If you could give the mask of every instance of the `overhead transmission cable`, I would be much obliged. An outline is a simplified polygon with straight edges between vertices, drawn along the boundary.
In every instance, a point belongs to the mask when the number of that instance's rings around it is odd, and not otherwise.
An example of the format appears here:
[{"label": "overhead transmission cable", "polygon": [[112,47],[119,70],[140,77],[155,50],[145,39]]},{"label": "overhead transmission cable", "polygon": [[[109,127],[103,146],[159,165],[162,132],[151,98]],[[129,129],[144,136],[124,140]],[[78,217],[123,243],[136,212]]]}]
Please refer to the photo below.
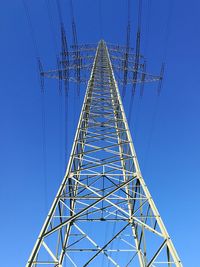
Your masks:
[{"label": "overhead transmission cable", "polygon": [[[145,30],[144,41],[144,54],[147,59],[147,55],[148,43],[149,31],[151,15],[151,0],[148,0],[147,5],[147,14]],[[143,71],[143,73],[141,78],[140,91],[140,99],[141,99],[144,93],[145,78],[146,76],[147,63],[145,59],[142,69]]]},{"label": "overhead transmission cable", "polygon": [[73,0],[70,0],[70,6],[71,20],[72,36],[73,46],[72,44],[73,52],[74,64],[77,87],[76,86],[77,97],[78,103],[76,103],[76,95],[74,91],[73,94],[73,102],[74,100],[73,107],[73,111],[74,117],[73,121],[74,125],[74,132],[75,132],[77,117],[76,119],[77,111],[77,107],[79,106],[80,96],[80,76],[81,60],[79,48],[78,43],[77,29],[76,24],[74,12]]},{"label": "overhead transmission cable", "polygon": [[144,43],[144,54],[147,58],[148,57],[148,53],[149,39],[150,22],[151,20],[151,4],[152,4],[151,0],[148,0],[147,5],[147,14],[145,30]]},{"label": "overhead transmission cable", "polygon": [[163,32],[165,32],[164,42],[163,49],[162,66],[161,64],[160,76],[161,78],[159,82],[157,91],[158,95],[160,95],[162,88],[163,84],[163,80],[165,69],[166,64],[165,64],[167,53],[169,37],[170,33],[171,25],[172,15],[173,5],[173,1],[171,0],[169,0],[168,14],[167,17],[166,26]]},{"label": "overhead transmission cable", "polygon": [[30,12],[28,6],[26,2],[26,0],[22,0],[23,5],[25,12],[26,16],[29,29],[31,40],[32,38],[32,42],[34,47],[34,51],[36,59],[37,61],[39,57],[39,52],[38,45],[36,40],[34,31],[33,26],[31,21]]},{"label": "overhead transmission cable", "polygon": [[103,27],[102,12],[102,0],[99,0],[98,4],[99,16],[99,24],[100,38],[101,40],[103,37]]},{"label": "overhead transmission cable", "polygon": [[59,52],[58,45],[56,39],[57,39],[56,37],[56,33],[54,29],[54,23],[53,18],[50,7],[50,0],[45,0],[45,4],[47,9],[48,18],[49,22],[49,26],[51,34],[51,37],[55,52],[56,58],[57,59]]},{"label": "overhead transmission cable", "polygon": [[38,69],[39,73],[40,84],[41,92],[41,111],[42,131],[42,149],[43,157],[42,155],[43,161],[43,165],[44,185],[44,210],[46,214],[48,208],[47,197],[47,165],[46,146],[46,114],[45,109],[46,111],[45,104],[45,94],[44,81],[44,77],[41,76],[42,71],[43,73],[43,68],[39,54],[38,44],[37,43],[31,19],[30,14],[29,8],[25,0],[22,0],[22,1],[26,16],[29,30],[33,45]]},{"label": "overhead transmission cable", "polygon": [[80,70],[81,64],[80,53],[78,45],[78,41],[77,32],[76,24],[74,14],[73,0],[70,0],[70,4],[71,18],[72,29],[73,41],[73,49],[75,53],[75,57],[74,61],[76,68],[76,73],[77,91],[77,95],[80,96]]},{"label": "overhead transmission cable", "polygon": [[[63,102],[62,83],[62,69],[61,62],[59,58],[60,50],[58,47],[57,38],[56,33],[54,27],[54,20],[51,11],[51,7],[50,2],[49,0],[45,0],[45,6],[47,10],[49,25],[51,36],[52,42],[55,52],[55,56],[58,70],[58,74],[59,80],[58,79],[59,97],[58,109],[59,123],[59,139],[58,137],[59,143],[59,157],[60,169],[59,167],[60,175],[57,177],[62,177],[65,166],[65,146],[63,146]],[[64,149],[64,154],[63,152]]]},{"label": "overhead transmission cable", "polygon": [[147,167],[149,156],[149,151],[151,146],[153,135],[154,130],[158,113],[160,102],[160,96],[163,85],[163,80],[165,69],[165,63],[167,54],[168,42],[169,37],[171,28],[171,21],[172,17],[173,3],[171,0],[169,0],[169,4],[167,18],[166,23],[162,32],[164,32],[164,40],[162,60],[163,64],[162,62],[160,73],[160,77],[162,77],[158,83],[157,94],[154,106],[153,115],[152,115],[150,132],[148,136],[147,145],[146,150],[144,156],[144,171]]},{"label": "overhead transmission cable", "polygon": [[67,162],[68,150],[68,110],[69,100],[68,102],[69,94],[69,54],[67,38],[63,19],[59,0],[56,1],[58,13],[60,26],[61,42],[61,61],[59,57],[58,59],[58,63],[59,81],[59,87],[61,87],[62,80],[64,80],[64,125],[65,131],[64,129],[65,135],[65,163]]},{"label": "overhead transmission cable", "polygon": [[128,65],[129,58],[130,42],[130,33],[131,29],[130,12],[131,8],[130,4],[130,0],[127,0],[128,2],[127,8],[128,18],[126,29],[126,46],[125,57],[124,64],[123,68],[124,68],[123,78],[122,95],[122,100],[125,96],[126,92],[127,80],[128,75],[128,71],[129,63]]},{"label": "overhead transmission cable", "polygon": [[135,57],[134,67],[133,76],[133,82],[131,94],[129,107],[128,120],[128,121],[130,125],[130,121],[132,113],[132,108],[135,95],[135,94],[137,83],[138,70],[140,62],[140,52],[141,34],[141,25],[142,7],[142,0],[139,0],[138,7],[138,20],[137,25],[138,23],[137,29],[136,40]]}]

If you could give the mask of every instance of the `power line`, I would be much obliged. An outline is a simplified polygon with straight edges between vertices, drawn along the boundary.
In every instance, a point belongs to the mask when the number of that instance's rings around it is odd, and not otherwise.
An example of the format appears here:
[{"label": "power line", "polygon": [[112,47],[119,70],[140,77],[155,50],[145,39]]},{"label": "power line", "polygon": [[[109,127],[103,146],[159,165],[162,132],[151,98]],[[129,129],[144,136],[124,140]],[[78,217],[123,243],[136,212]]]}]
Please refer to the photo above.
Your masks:
[{"label": "power line", "polygon": [[59,52],[58,46],[56,40],[56,34],[54,28],[53,18],[50,7],[50,0],[46,0],[45,3],[48,15],[49,24],[51,35],[52,41],[53,43],[56,56],[57,57],[59,53],[58,50]]},{"label": "power line", "polygon": [[99,24],[100,38],[101,40],[103,37],[103,26],[102,11],[102,0],[99,0],[98,3],[99,18]]},{"label": "power line", "polygon": [[[62,71],[60,71],[59,79],[62,84],[62,79],[64,79],[64,127],[65,137],[64,135],[65,141],[65,151],[64,149],[65,157],[65,164],[67,160],[68,150],[68,106],[69,86],[69,60],[69,56],[68,43],[65,29],[64,24],[63,18],[61,10],[60,1],[58,0],[55,2],[57,3],[57,7],[59,18],[60,25],[61,41],[61,61],[62,59],[60,66],[62,66]],[[60,58],[59,61],[60,63]]]},{"label": "power line", "polygon": [[134,67],[133,76],[133,81],[135,81],[132,86],[132,95],[130,99],[129,110],[128,117],[128,121],[130,124],[130,121],[132,113],[132,109],[134,98],[135,93],[137,84],[138,69],[139,65],[140,55],[141,32],[141,28],[142,10],[142,0],[137,0],[139,1],[138,6],[138,17],[137,28],[136,43],[136,47],[135,49],[136,51]]},{"label": "power line", "polygon": [[168,8],[166,24],[163,30],[164,34],[165,33],[163,49],[163,55],[162,62],[165,62],[167,54],[168,45],[169,39],[171,28],[172,25],[171,25],[173,9],[173,2],[172,0],[168,0],[169,4]]},{"label": "power line", "polygon": [[26,0],[22,0],[23,5],[25,12],[27,20],[30,36],[31,37],[34,48],[35,57],[36,59],[39,58],[39,52],[38,45],[36,39],[35,34],[31,20],[29,8],[26,2]]},{"label": "power line", "polygon": [[76,70],[77,88],[77,95],[80,96],[80,70],[81,64],[80,53],[78,47],[78,42],[77,31],[75,19],[74,15],[74,11],[73,2],[74,1],[70,0],[70,4],[71,18],[72,31],[73,41],[73,48],[75,53],[75,57],[74,61],[75,61]]},{"label": "power line", "polygon": [[123,82],[122,95],[122,99],[123,99],[126,93],[127,80],[128,74],[128,66],[129,68],[128,63],[129,56],[130,42],[130,34],[131,28],[130,13],[131,7],[130,0],[128,0],[128,3],[127,8],[128,8],[127,12],[128,22],[127,20],[126,35],[126,47],[125,56],[124,67],[123,65],[124,69]]},{"label": "power line", "polygon": [[144,53],[147,58],[148,53],[149,37],[150,24],[151,20],[151,2],[152,4],[151,0],[148,0],[147,5],[147,15],[145,31],[144,44]]},{"label": "power line", "polygon": [[45,97],[44,79],[45,78],[41,76],[42,71],[43,73],[43,68],[39,54],[38,44],[37,43],[31,19],[30,14],[29,8],[25,0],[22,0],[26,16],[30,34],[32,41],[38,69],[39,75],[40,84],[41,92],[41,111],[42,131],[42,146],[43,160],[44,190],[44,206],[45,214],[46,214],[48,206],[47,196],[48,194],[47,190],[48,186],[47,173],[47,165],[46,146],[46,126]]}]

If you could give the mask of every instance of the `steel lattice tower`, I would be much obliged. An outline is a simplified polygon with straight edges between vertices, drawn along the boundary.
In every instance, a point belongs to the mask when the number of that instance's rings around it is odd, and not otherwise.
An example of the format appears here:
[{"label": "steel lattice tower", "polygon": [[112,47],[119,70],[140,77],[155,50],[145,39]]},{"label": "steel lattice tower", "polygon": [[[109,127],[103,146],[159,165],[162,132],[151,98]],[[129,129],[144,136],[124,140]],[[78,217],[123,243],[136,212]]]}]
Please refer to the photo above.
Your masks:
[{"label": "steel lattice tower", "polygon": [[137,159],[117,84],[115,79],[112,65],[105,41],[100,41],[95,56],[74,141],[70,158],[64,178],[41,231],[26,266],[30,267],[47,266],[85,266],[108,266],[157,267],[162,266],[171,267],[176,266],[181,267],[182,265],[175,249],[142,176]]}]

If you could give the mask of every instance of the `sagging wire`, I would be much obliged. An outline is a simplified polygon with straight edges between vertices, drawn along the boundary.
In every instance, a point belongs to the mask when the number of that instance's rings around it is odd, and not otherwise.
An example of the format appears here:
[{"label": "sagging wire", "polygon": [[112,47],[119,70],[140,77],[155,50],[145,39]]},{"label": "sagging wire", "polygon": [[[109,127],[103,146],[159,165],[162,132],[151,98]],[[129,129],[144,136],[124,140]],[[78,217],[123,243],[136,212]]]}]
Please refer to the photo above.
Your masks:
[{"label": "sagging wire", "polygon": [[60,60],[59,56],[58,58],[57,56],[57,62],[58,76],[58,83],[59,95],[62,95],[62,75],[63,77],[62,72],[62,66]]},{"label": "sagging wire", "polygon": [[[144,94],[145,81],[146,75],[147,64],[146,59],[142,65],[142,71],[140,87],[140,91],[139,106],[139,110],[137,113],[137,117],[139,117],[140,110],[142,102],[142,98]],[[146,56],[146,53],[148,45],[148,39],[150,20],[151,4],[151,0],[148,0],[147,7],[147,14],[146,27],[146,31],[144,43],[144,53]],[[139,29],[137,33],[137,37],[138,39],[136,42],[136,47],[137,49],[136,56],[138,56],[138,49],[140,52],[140,43],[141,27],[142,3],[139,3],[140,7],[139,5],[138,21]],[[131,100],[129,112],[132,109],[133,101],[136,89],[136,84],[134,85],[133,94],[134,92],[133,97]],[[137,121],[138,119],[136,117],[136,121],[135,125],[137,126]],[[130,115],[129,113],[129,123],[130,121],[131,113]],[[135,129],[135,130],[137,134],[137,129]],[[135,136],[137,135],[136,133]],[[138,43],[138,47],[137,45]]]},{"label": "sagging wire", "polygon": [[[64,25],[62,22],[61,27],[61,34],[62,52],[62,58],[63,76],[64,82],[65,100],[65,121],[67,124],[68,116],[68,105],[69,87],[69,57],[68,46],[67,39],[65,31]],[[67,125],[65,125],[65,129],[67,132]],[[65,135],[66,140],[67,140],[67,136]],[[67,143],[66,145],[66,150],[67,148]],[[67,151],[66,152],[67,154]]]},{"label": "sagging wire", "polygon": [[60,72],[59,77],[60,82],[59,83],[63,81],[64,79],[64,122],[65,142],[65,152],[64,150],[65,156],[65,164],[67,163],[68,151],[68,124],[67,126],[68,118],[68,107],[69,87],[69,54],[67,38],[64,25],[64,21],[63,21],[61,9],[59,0],[57,0],[56,3],[57,3],[57,7],[59,18],[60,25],[61,43],[61,59],[62,60],[58,59],[61,64],[59,64],[60,68],[62,68],[63,69],[58,72]]},{"label": "sagging wire", "polygon": [[63,71],[62,63],[59,58],[60,49],[58,49],[57,39],[56,37],[56,33],[54,29],[54,22],[50,6],[51,8],[50,1],[48,0],[45,1],[45,6],[47,10],[48,16],[49,25],[51,36],[52,41],[55,52],[56,61],[57,63],[58,74],[59,80],[58,78],[59,98],[58,110],[59,118],[59,146],[60,150],[59,157],[60,169],[59,167],[60,173],[61,174],[57,177],[62,177],[65,166],[65,156],[62,155],[65,155],[65,150],[66,145],[63,149],[63,142],[62,144],[63,138],[63,127],[64,129],[63,122],[63,95],[62,90],[63,85],[62,82],[62,78],[64,78],[64,73],[62,73]]},{"label": "sagging wire", "polygon": [[41,93],[41,106],[42,132],[42,143],[43,157],[43,161],[44,183],[44,187],[45,205],[45,213],[47,213],[48,209],[48,200],[47,202],[48,188],[47,169],[47,152],[46,133],[46,106],[45,101],[46,103],[45,97],[46,91],[45,93],[44,82],[44,78],[41,73],[43,73],[43,67],[40,58],[38,58],[37,61],[38,61],[38,65],[40,81]]},{"label": "sagging wire", "polygon": [[70,5],[72,25],[73,44],[73,46],[72,46],[75,53],[75,57],[74,61],[76,68],[76,74],[77,90],[77,94],[79,98],[80,94],[80,77],[81,59],[78,44],[77,30],[76,27],[75,19],[74,15],[73,0],[70,0]]},{"label": "sagging wire", "polygon": [[[59,155],[60,169],[60,177],[62,177],[66,162],[65,163],[66,155],[66,149],[65,151],[67,144],[67,138],[65,130],[67,128],[66,125],[64,130],[65,134],[65,138],[64,155],[64,167],[63,164],[63,141],[63,133],[62,135],[63,128],[63,85],[62,78],[63,80],[62,63],[57,55],[57,60],[58,78],[59,76],[58,83],[59,101],[58,107],[59,117],[59,145],[60,151]],[[66,115],[64,118],[65,119],[66,119]]]},{"label": "sagging wire", "polygon": [[134,130],[135,136],[134,140],[136,141],[137,137],[137,134],[140,123],[139,117],[140,117],[141,110],[142,104],[142,99],[144,94],[144,90],[146,74],[146,67],[147,65],[146,60],[145,60],[142,67],[142,71],[140,87],[139,97],[139,101],[137,103],[137,107],[136,109],[134,122],[135,122],[133,126],[135,127]]},{"label": "sagging wire", "polygon": [[170,33],[171,23],[172,15],[173,5],[173,1],[171,0],[169,0],[168,14],[167,16],[166,27],[164,31],[165,31],[165,36],[164,40],[163,53],[162,63],[160,73],[160,81],[159,81],[157,90],[158,96],[160,96],[163,85],[163,79],[166,65],[165,63],[167,54],[168,42]]},{"label": "sagging wire", "polygon": [[165,63],[167,54],[168,41],[170,33],[171,27],[170,28],[171,24],[173,5],[173,1],[169,0],[169,5],[167,19],[165,29],[164,27],[163,32],[165,32],[164,44],[163,51],[162,63],[160,73],[160,80],[158,84],[157,90],[157,94],[156,101],[154,105],[154,109],[153,113],[151,126],[150,133],[148,136],[147,147],[144,155],[144,170],[146,170],[148,166],[149,154],[149,153],[151,146],[153,135],[154,130],[157,116],[158,111],[160,103],[160,97],[162,90],[166,65]]},{"label": "sagging wire", "polygon": [[61,24],[61,35],[62,51],[62,61],[63,73],[64,83],[65,95],[68,96],[69,92],[69,59],[68,46],[67,39],[64,26],[65,25]]},{"label": "sagging wire", "polygon": [[[72,93],[74,93],[73,97],[73,111],[74,117],[73,121],[74,125],[74,132],[75,134],[76,123],[77,107],[79,103],[80,97],[80,78],[81,72],[80,74],[81,65],[82,65],[80,53],[78,45],[78,41],[76,24],[75,20],[74,11],[73,0],[70,0],[70,6],[71,20],[72,34],[73,44],[72,46],[74,54],[74,64],[76,71],[75,70],[77,88],[76,89],[77,94],[75,94],[75,92]],[[78,102],[77,104],[76,102],[76,95],[77,95]]]},{"label": "sagging wire", "polygon": [[103,30],[102,15],[102,0],[99,0],[99,6],[98,4],[99,14],[99,25],[100,35],[100,39],[104,38],[103,37]]},{"label": "sagging wire", "polygon": [[22,0],[22,2],[25,12],[26,16],[29,29],[31,40],[32,38],[32,42],[34,47],[34,51],[36,59],[36,61],[39,57],[39,51],[37,43],[35,36],[34,30],[33,27],[31,20],[30,13],[28,6],[25,0]]},{"label": "sagging wire", "polygon": [[142,99],[144,94],[144,90],[146,74],[146,69],[147,65],[146,60],[145,60],[142,66],[142,71],[140,87],[139,98],[139,102],[137,102],[137,107],[135,115],[135,120],[134,118],[135,124],[134,122],[135,129],[134,127],[135,139],[134,138],[135,142],[137,138],[138,129],[140,125],[140,119],[139,119],[141,111],[142,105]]},{"label": "sagging wire", "polygon": [[131,28],[130,13],[131,6],[130,5],[130,0],[128,0],[128,20],[126,30],[126,51],[124,56],[125,56],[124,64],[123,68],[124,70],[123,77],[124,75],[123,79],[122,96],[122,100],[125,96],[126,92],[127,81],[128,73],[128,66],[129,68],[128,63],[129,56],[130,44],[130,32]]},{"label": "sagging wire", "polygon": [[140,52],[141,34],[141,26],[142,8],[142,0],[139,0],[138,13],[138,25],[137,29],[136,44],[136,52],[134,65],[133,78],[133,83],[131,95],[129,108],[128,119],[129,125],[130,123],[131,116],[132,114],[132,110],[133,102],[135,94],[137,83],[136,84],[138,73],[138,71],[140,59]]},{"label": "sagging wire", "polygon": [[158,83],[157,91],[157,95],[160,96],[163,84],[164,75],[165,67],[165,63],[162,63],[160,73],[160,79]]},{"label": "sagging wire", "polygon": [[50,33],[51,31],[51,37],[55,52],[56,56],[56,60],[57,59],[59,48],[58,50],[58,46],[56,40],[56,35],[53,24],[54,24],[53,21],[53,19],[50,8],[50,0],[46,0],[45,3],[47,11],[49,23]]},{"label": "sagging wire", "polygon": [[150,22],[151,20],[151,0],[148,0],[147,5],[147,16],[145,29],[144,46],[144,54],[147,58],[148,57],[148,53],[149,37]]},{"label": "sagging wire", "polygon": [[45,89],[44,78],[42,74],[43,72],[43,68],[39,54],[38,44],[37,43],[32,23],[31,19],[30,14],[29,8],[25,0],[22,0],[22,1],[26,16],[29,30],[33,45],[36,59],[36,62],[38,70],[40,84],[41,94],[41,111],[42,131],[42,151],[43,157],[42,155],[43,161],[43,165],[44,185],[44,211],[46,215],[48,208],[47,193],[47,186],[48,188],[47,181],[47,165],[46,146],[46,121],[45,94]]},{"label": "sagging wire", "polygon": [[164,75],[165,67],[165,63],[162,63],[160,73],[160,81],[159,79],[157,90],[157,94],[154,106],[153,115],[151,121],[151,125],[150,134],[148,136],[147,147],[144,156],[144,169],[146,168],[148,160],[149,152],[151,146],[153,135],[154,130],[157,116],[158,111],[159,107],[161,90],[162,90]]},{"label": "sagging wire", "polygon": [[140,99],[141,99],[144,93],[145,78],[146,76],[146,66],[147,64],[145,59],[142,69],[143,72],[142,73],[140,87]]}]

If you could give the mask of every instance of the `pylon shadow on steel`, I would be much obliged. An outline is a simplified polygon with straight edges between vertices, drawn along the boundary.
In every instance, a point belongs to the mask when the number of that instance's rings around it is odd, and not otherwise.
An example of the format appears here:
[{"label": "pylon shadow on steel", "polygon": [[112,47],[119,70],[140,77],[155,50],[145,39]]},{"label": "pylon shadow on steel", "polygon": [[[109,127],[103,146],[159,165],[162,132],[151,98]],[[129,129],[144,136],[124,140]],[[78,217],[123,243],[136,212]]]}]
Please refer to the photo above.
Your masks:
[{"label": "pylon shadow on steel", "polygon": [[47,266],[76,266],[80,267],[91,266],[120,266],[147,267],[174,266],[181,267],[182,265],[175,249],[141,174],[118,88],[114,74],[109,52],[105,42],[101,40],[97,47],[77,129],[70,158],[64,178],[34,247],[26,266],[30,267]]}]

